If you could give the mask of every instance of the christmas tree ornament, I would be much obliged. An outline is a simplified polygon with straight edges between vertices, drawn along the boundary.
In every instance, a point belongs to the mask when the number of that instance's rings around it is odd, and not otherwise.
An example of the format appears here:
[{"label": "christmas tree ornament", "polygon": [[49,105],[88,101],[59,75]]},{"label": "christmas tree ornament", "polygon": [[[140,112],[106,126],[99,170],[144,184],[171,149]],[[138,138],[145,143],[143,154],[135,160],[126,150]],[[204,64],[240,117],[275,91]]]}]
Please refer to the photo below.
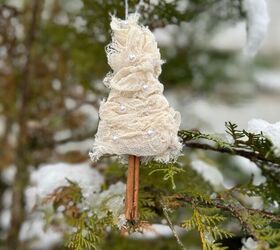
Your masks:
[{"label": "christmas tree ornament", "polygon": [[107,100],[102,102],[100,106],[99,115],[100,119],[92,151],[90,152],[90,156],[93,161],[97,161],[102,155],[118,155],[128,160],[128,170],[127,189],[125,201],[125,215],[127,220],[137,220],[138,206],[139,172],[140,160],[146,162],[152,160],[164,163],[176,160],[180,153],[182,146],[177,135],[181,121],[180,114],[172,109],[163,94],[163,85],[159,82],[158,78],[161,72],[161,66],[163,62],[154,36],[148,28],[138,24],[139,14],[130,14],[126,20],[122,20],[112,16],[111,26],[112,32],[112,42],[106,48],[108,62],[112,70],[104,79],[104,83],[110,90]]}]

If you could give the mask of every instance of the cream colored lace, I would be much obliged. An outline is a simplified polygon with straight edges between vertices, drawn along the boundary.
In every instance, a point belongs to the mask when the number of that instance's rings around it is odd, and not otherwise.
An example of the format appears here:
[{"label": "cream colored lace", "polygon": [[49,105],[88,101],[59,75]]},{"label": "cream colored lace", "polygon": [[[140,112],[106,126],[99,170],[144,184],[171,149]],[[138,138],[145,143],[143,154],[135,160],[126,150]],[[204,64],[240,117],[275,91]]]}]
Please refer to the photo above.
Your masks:
[{"label": "cream colored lace", "polygon": [[104,80],[104,84],[111,89],[107,100],[101,103],[99,114],[100,120],[92,151],[90,152],[90,156],[93,161],[97,161],[104,154],[127,156],[128,155],[135,155],[140,157],[145,161],[152,159],[161,162],[168,162],[177,158],[180,154],[182,146],[177,135],[181,120],[180,114],[169,107],[168,101],[163,95],[163,85],[157,80],[161,72],[161,65],[163,62],[153,34],[149,29],[138,24],[138,15],[134,14],[129,16],[127,20],[122,20],[112,17],[111,26],[113,33],[112,43],[106,47],[108,62],[114,72],[108,74]]}]

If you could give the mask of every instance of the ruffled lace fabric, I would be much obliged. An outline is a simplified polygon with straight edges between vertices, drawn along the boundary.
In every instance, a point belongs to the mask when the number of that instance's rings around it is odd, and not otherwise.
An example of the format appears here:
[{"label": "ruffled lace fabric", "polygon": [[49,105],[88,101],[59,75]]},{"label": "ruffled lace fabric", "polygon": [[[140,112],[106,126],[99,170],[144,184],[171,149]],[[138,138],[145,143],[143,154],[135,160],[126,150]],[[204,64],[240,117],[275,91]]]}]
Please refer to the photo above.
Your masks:
[{"label": "ruffled lace fabric", "polygon": [[161,162],[168,162],[176,159],[180,154],[182,146],[177,135],[181,120],[180,114],[172,109],[163,94],[163,86],[158,80],[161,70],[162,61],[158,47],[152,32],[146,27],[138,25],[138,16],[134,14],[129,16],[127,20],[121,20],[114,17],[112,19],[111,26],[113,33],[112,43],[107,46],[106,51],[109,64],[113,71],[104,80],[104,84],[111,89],[107,100],[102,102],[100,107],[99,114],[100,119],[98,129],[90,156],[94,162],[102,156],[107,154],[124,156],[131,155],[140,156],[142,161],[155,160]]}]

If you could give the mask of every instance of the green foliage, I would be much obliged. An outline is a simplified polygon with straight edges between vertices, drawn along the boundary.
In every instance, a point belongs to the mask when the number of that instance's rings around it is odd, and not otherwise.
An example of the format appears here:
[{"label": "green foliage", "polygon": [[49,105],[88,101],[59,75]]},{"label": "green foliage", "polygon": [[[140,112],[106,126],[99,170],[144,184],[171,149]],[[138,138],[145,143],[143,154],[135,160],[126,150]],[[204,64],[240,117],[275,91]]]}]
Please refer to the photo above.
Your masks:
[{"label": "green foliage", "polygon": [[193,204],[193,213],[191,218],[184,221],[182,225],[186,230],[191,230],[196,229],[199,233],[202,244],[202,250],[217,250],[228,249],[224,247],[219,243],[215,242],[215,241],[223,239],[232,237],[232,234],[217,226],[226,219],[226,218],[216,211],[215,209],[214,214],[209,207],[208,209],[199,208]]},{"label": "green foliage", "polygon": [[236,190],[236,191],[249,196],[259,196],[263,198],[264,205],[268,207],[274,206],[275,202],[280,202],[279,191],[279,183],[276,183],[272,180],[268,178],[267,181],[257,186],[252,184],[252,179],[248,182],[238,186],[233,189]]},{"label": "green foliage", "polygon": [[101,240],[105,237],[106,227],[111,226],[113,222],[112,221],[112,217],[111,213],[108,213],[107,216],[100,219],[96,214],[92,214],[92,212],[84,212],[77,218],[73,218],[70,220],[68,220],[68,224],[70,224],[73,228],[73,233],[67,236],[66,245],[68,248],[78,250],[85,250],[96,249],[101,242]]},{"label": "green foliage", "polygon": [[233,139],[234,140],[233,144],[238,148],[246,150],[250,150],[257,154],[264,159],[269,160],[275,160],[280,163],[280,159],[274,155],[273,150],[273,145],[270,140],[265,137],[262,133],[260,134],[256,134],[250,133],[245,130],[239,130],[237,125],[227,121],[226,126],[227,130],[226,131]]},{"label": "green foliage", "polygon": [[272,219],[265,218],[265,217],[260,214],[258,214],[248,215],[247,220],[248,224],[249,224],[253,234],[256,239],[267,244],[269,244],[270,248],[268,249],[273,249],[280,246],[280,223],[272,223]]},{"label": "green foliage", "polygon": [[241,150],[246,150],[253,153],[253,155],[248,155],[247,158],[251,156],[251,160],[256,160],[254,161],[263,160],[270,161],[274,163],[280,163],[280,158],[276,156],[273,152],[273,145],[270,140],[266,138],[263,134],[256,134],[250,133],[245,130],[239,130],[237,125],[230,122],[226,122],[226,133],[232,136],[233,142],[229,142],[224,139],[209,134],[205,134],[198,131],[190,131],[182,130],[184,131],[179,131],[179,135],[185,143],[186,142],[196,140],[204,139],[209,141],[215,143],[215,146],[219,149],[224,149],[232,153],[238,153],[240,154],[245,151],[239,151]]},{"label": "green foliage", "polygon": [[178,132],[179,137],[182,138],[183,142],[186,142],[194,140],[199,140],[204,139],[209,141],[216,144],[214,145],[218,147],[216,148],[226,148],[230,150],[230,146],[231,144],[223,140],[217,136],[208,134],[201,133],[200,131],[194,130],[186,131],[188,130],[183,130]]},{"label": "green foliage", "polygon": [[[44,211],[47,226],[56,225],[64,225],[65,239],[64,245],[69,249],[82,250],[86,250],[97,249],[109,232],[105,231],[109,228],[114,229],[116,226],[116,222],[112,213],[108,209],[106,205],[107,201],[114,196],[108,196],[107,199],[102,200],[99,208],[93,206],[85,207],[85,199],[82,195],[80,186],[76,183],[68,179],[69,186],[64,186],[57,189],[50,195],[47,198],[44,202],[46,204],[51,204],[51,207],[48,205]],[[63,218],[57,216],[57,210],[63,206]]]},{"label": "green foliage", "polygon": [[153,162],[148,164],[148,167],[152,169],[149,174],[150,175],[155,174],[153,173],[159,172],[163,174],[163,180],[166,181],[170,181],[173,189],[177,188],[176,187],[174,179],[174,176],[183,172],[184,172],[184,169],[176,163],[163,164],[155,162]]},{"label": "green foliage", "polygon": [[157,212],[156,214],[157,206],[156,198],[152,193],[141,189],[140,191],[139,198],[139,207],[140,219],[143,220],[150,220],[157,217]]}]

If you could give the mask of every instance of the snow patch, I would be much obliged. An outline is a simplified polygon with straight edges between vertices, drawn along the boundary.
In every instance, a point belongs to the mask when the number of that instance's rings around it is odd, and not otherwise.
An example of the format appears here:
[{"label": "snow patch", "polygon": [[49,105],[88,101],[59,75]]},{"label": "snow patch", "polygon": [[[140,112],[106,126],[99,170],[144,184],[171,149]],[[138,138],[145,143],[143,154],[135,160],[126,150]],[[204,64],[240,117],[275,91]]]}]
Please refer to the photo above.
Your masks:
[{"label": "snow patch", "polygon": [[239,22],[232,26],[227,27],[223,27],[219,30],[218,30],[210,41],[210,46],[215,49],[223,51],[239,51],[244,47],[244,43],[246,43],[246,39],[245,24],[244,22]]},{"label": "snow patch", "polygon": [[92,145],[92,139],[88,139],[86,140],[74,142],[68,142],[60,145],[56,147],[56,151],[60,154],[66,154],[68,152],[74,151],[78,151],[86,153],[88,153],[89,149]]},{"label": "snow patch", "polygon": [[258,168],[256,164],[248,159],[240,156],[236,156],[235,155],[234,160],[237,165],[241,170],[242,171],[253,176],[253,185],[258,186],[266,182],[266,176],[265,178],[262,174],[262,171]]},{"label": "snow patch", "polygon": [[[5,126],[6,120],[4,116],[0,116],[0,136],[3,136],[5,130]],[[0,109],[1,111],[1,107]]]},{"label": "snow patch", "polygon": [[[45,229],[45,222],[41,219],[36,219],[38,220],[24,222],[21,228],[20,234],[19,236],[20,240],[25,241],[32,240],[30,248],[36,250],[46,250],[50,249],[54,246],[61,242],[62,232],[55,231],[54,229],[50,227],[47,229]],[[35,241],[33,240],[36,239]]]},{"label": "snow patch", "polygon": [[268,244],[263,242],[261,243],[257,241],[256,241],[250,237],[246,239],[244,238],[242,239],[242,243],[243,245],[241,249],[242,250],[255,250],[262,249],[266,250],[264,249],[269,249],[269,248]]},{"label": "snow patch", "polygon": [[[115,220],[115,224],[119,224],[120,222],[120,217],[123,212],[124,208],[124,204],[125,184],[121,182],[117,182],[116,184],[112,184],[108,189],[102,192],[97,194],[93,194],[91,197],[87,197],[86,201],[88,205],[93,207],[97,214],[100,218],[104,217],[107,213],[107,211],[111,211],[113,215],[113,219]],[[105,207],[106,209],[103,208]]]},{"label": "snow patch", "polygon": [[2,169],[1,177],[3,182],[8,185],[12,185],[17,171],[16,167],[13,165],[12,165],[8,167],[3,170]]},{"label": "snow patch", "polygon": [[244,50],[245,54],[252,56],[254,56],[257,52],[267,32],[268,26],[270,20],[268,12],[267,4],[265,0],[244,0],[243,7],[246,12],[247,16],[247,42],[246,46]]},{"label": "snow patch", "polygon": [[11,211],[8,209],[6,209],[2,211],[0,217],[0,224],[2,229],[6,229],[6,230],[10,228],[11,216]]},{"label": "snow patch", "polygon": [[11,210],[10,208],[12,204],[12,190],[10,189],[6,189],[3,194],[2,199],[2,203],[3,207],[0,216],[0,224],[1,228],[6,229],[6,230],[9,229],[11,220]]},{"label": "snow patch", "polygon": [[248,130],[249,132],[257,134],[262,132],[264,136],[270,140],[274,146],[274,153],[278,156],[280,156],[280,122],[275,122],[277,123],[272,124],[264,120],[260,119],[253,119],[248,122]]},{"label": "snow patch", "polygon": [[263,89],[275,92],[275,91],[280,92],[280,72],[278,71],[260,71],[255,74],[255,78],[259,87]]},{"label": "snow patch", "polygon": [[[27,204],[27,208],[30,212],[28,220],[25,221],[21,228],[20,235],[20,240],[30,242],[30,249],[39,250],[49,249],[62,243],[64,233],[69,229],[63,221],[63,213],[65,209],[65,206],[61,205],[54,212],[54,217],[62,221],[59,225],[50,225],[46,227],[46,222],[44,218],[44,213],[42,213],[39,201],[51,193],[57,188],[62,186],[69,185],[66,178],[70,180],[78,183],[82,190],[82,193],[85,199],[81,203],[76,206],[83,211],[91,209],[101,218],[107,215],[108,210],[112,212],[114,222],[117,226],[124,208],[124,201],[125,185],[121,182],[111,185],[106,191],[101,191],[101,185],[104,184],[104,177],[95,169],[91,168],[88,163],[76,164],[59,163],[57,164],[44,165],[33,171],[30,178],[31,185],[26,189],[25,193]],[[8,214],[2,214],[1,222],[4,226],[9,222],[2,217]],[[89,212],[87,216],[91,216],[91,212]],[[48,206],[52,204],[44,204]]]},{"label": "snow patch", "polygon": [[191,167],[198,173],[202,176],[204,180],[210,183],[214,188],[219,189],[224,188],[224,179],[222,174],[216,167],[209,164],[203,161],[199,160],[195,160],[191,162]]},{"label": "snow patch", "polygon": [[54,136],[54,140],[59,141],[64,140],[70,138],[72,133],[70,129],[66,129],[68,130],[64,130],[56,132]]},{"label": "snow patch", "polygon": [[160,46],[167,47],[168,47],[172,45],[174,41],[174,36],[173,38],[172,33],[175,28],[173,25],[168,25],[164,28],[158,28],[153,31],[153,33],[155,36],[156,40]]},{"label": "snow patch", "polygon": [[51,193],[57,188],[61,186],[69,185],[67,179],[78,183],[82,190],[82,192],[85,197],[90,195],[95,192],[99,192],[104,181],[103,176],[96,170],[90,167],[89,163],[79,164],[75,164],[57,163],[59,164],[45,165],[42,166],[38,169],[31,173],[30,179],[31,185],[26,190],[27,209],[31,211],[36,203],[36,200],[44,198]]}]

